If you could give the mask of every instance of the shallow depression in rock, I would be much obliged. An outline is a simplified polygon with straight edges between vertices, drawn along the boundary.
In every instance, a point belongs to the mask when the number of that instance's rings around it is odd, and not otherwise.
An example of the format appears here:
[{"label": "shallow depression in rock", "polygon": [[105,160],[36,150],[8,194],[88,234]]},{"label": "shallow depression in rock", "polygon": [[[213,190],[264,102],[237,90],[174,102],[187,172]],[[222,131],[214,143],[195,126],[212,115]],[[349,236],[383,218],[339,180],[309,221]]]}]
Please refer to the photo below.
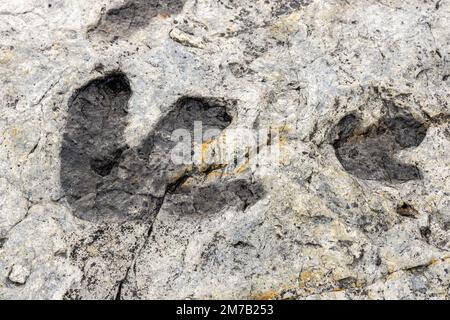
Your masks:
[{"label": "shallow depression in rock", "polygon": [[[212,98],[184,97],[179,99],[165,116],[152,127],[148,135],[138,146],[131,148],[125,143],[123,135],[127,124],[128,102],[132,92],[128,79],[124,74],[116,73],[91,81],[85,86],[75,92],[69,103],[69,113],[61,151],[61,184],[68,200],[77,216],[86,220],[99,222],[110,221],[125,221],[139,219],[152,220],[159,211],[167,194],[171,193],[171,199],[176,196],[183,198],[186,194],[186,188],[174,189],[173,185],[181,185],[188,177],[205,178],[208,172],[199,171],[189,163],[177,164],[172,161],[171,153],[176,144],[170,137],[175,130],[184,130],[194,137],[195,122],[201,122],[204,132],[216,132],[207,139],[213,139],[231,124],[232,118],[227,102]],[[262,189],[244,179],[236,180],[230,178],[207,184],[199,180],[198,184],[188,192],[191,199],[189,203],[172,205],[172,209],[180,213],[191,212],[194,207],[196,212],[212,214],[221,210],[232,202],[242,210],[255,203],[261,196],[261,192],[251,193],[252,189]]]},{"label": "shallow depression in rock", "polygon": [[396,154],[403,149],[416,147],[420,145],[426,136],[427,130],[427,125],[417,120],[407,111],[394,108],[394,110],[381,118],[378,123],[366,128],[361,128],[361,121],[356,114],[350,114],[342,118],[333,130],[337,138],[333,143],[337,157],[346,171],[362,179],[395,182],[403,182],[414,180],[421,179],[421,174],[420,170],[417,166],[405,163],[396,158]]}]

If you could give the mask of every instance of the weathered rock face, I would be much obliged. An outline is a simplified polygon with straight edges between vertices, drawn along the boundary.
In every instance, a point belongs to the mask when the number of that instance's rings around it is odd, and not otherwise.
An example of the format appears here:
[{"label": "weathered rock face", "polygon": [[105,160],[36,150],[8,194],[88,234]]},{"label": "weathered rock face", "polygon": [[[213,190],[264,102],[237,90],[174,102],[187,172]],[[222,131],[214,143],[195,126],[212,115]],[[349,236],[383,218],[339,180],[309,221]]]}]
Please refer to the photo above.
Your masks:
[{"label": "weathered rock face", "polygon": [[[350,0],[238,0],[130,0],[74,1],[8,0],[0,4],[0,299],[51,299],[256,298],[269,299],[448,299],[450,294],[450,27],[450,1]],[[231,157],[221,157],[230,137],[235,143]]]}]

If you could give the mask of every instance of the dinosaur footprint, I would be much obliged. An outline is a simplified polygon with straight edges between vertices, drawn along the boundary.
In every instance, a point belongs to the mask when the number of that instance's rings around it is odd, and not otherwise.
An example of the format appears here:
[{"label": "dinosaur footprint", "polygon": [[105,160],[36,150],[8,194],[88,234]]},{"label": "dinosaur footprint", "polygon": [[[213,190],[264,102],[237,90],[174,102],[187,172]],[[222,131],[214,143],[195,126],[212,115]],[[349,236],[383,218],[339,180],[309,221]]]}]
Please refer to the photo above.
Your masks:
[{"label": "dinosaur footprint", "polygon": [[397,183],[421,179],[421,171],[414,165],[404,163],[395,158],[395,154],[404,149],[419,146],[425,138],[427,131],[427,125],[415,119],[409,112],[390,105],[386,114],[378,122],[378,123],[367,128],[362,128],[360,119],[356,115],[352,114],[346,116],[335,126],[334,131],[336,139],[333,143],[337,157],[343,166],[345,170],[361,179],[371,180],[386,181]]},{"label": "dinosaur footprint", "polygon": [[186,0],[129,0],[122,5],[118,7],[110,9],[103,14],[98,24],[90,30],[88,31],[88,35],[97,34],[114,40],[120,37],[126,37],[135,31],[143,28],[150,24],[151,20],[160,14],[160,15],[165,16],[177,14],[181,12]]},{"label": "dinosaur footprint", "polygon": [[[203,130],[215,129],[218,134],[231,124],[232,119],[226,104],[215,99],[182,98],[173,105],[170,112],[155,125],[151,133],[136,148],[131,148],[124,142],[128,101],[132,93],[129,82],[125,75],[116,73],[91,81],[75,93],[69,103],[69,112],[61,150],[61,184],[68,201],[79,218],[95,222],[124,221],[139,219],[151,219],[158,213],[165,198],[170,199],[170,209],[180,213],[214,213],[229,205],[242,210],[256,202],[264,193],[260,185],[243,178],[235,179],[222,179],[213,183],[205,181],[206,173],[202,173],[190,164],[176,164],[171,161],[170,153],[177,143],[170,139],[174,130],[184,129],[194,137],[194,121],[202,121]],[[188,187],[182,185],[187,179],[195,181]]]}]

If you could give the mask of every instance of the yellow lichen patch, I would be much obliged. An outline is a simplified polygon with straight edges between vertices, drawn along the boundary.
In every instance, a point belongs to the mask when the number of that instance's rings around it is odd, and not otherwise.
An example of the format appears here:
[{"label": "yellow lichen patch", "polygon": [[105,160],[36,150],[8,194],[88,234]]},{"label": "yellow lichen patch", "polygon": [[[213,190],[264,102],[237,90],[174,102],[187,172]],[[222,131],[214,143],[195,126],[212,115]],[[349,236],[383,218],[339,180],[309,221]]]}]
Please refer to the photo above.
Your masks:
[{"label": "yellow lichen patch", "polygon": [[402,271],[401,270],[397,270],[395,271],[391,269],[388,266],[388,273],[390,273],[386,276],[386,280],[390,280],[390,281],[394,280],[399,279],[401,275],[400,275],[398,271]]},{"label": "yellow lichen patch", "polygon": [[14,59],[14,55],[12,51],[8,49],[9,50],[1,51],[0,52],[0,65],[6,65],[10,64],[13,60]]},{"label": "yellow lichen patch", "polygon": [[165,11],[161,12],[157,15],[160,17],[164,19],[168,18],[170,17],[170,13],[168,12],[163,12]]},{"label": "yellow lichen patch", "polygon": [[234,170],[234,174],[238,175],[241,174],[249,169],[249,164],[250,163],[246,162],[245,163],[241,165]]},{"label": "yellow lichen patch", "polygon": [[295,12],[283,18],[282,18],[275,23],[272,27],[271,31],[275,34],[290,34],[294,33],[298,30],[299,26],[299,21],[301,20],[301,16],[299,12]]},{"label": "yellow lichen patch", "polygon": [[323,274],[320,272],[318,272],[313,269],[309,269],[304,271],[300,274],[299,279],[300,283],[299,286],[301,289],[305,289],[311,287],[315,287],[320,281],[323,277]]},{"label": "yellow lichen patch", "polygon": [[182,184],[183,187],[189,187],[190,185],[194,185],[193,184],[194,179],[193,178],[189,178],[185,180]]},{"label": "yellow lichen patch", "polygon": [[[171,179],[170,183],[174,183],[181,180],[184,176],[185,178],[185,172],[177,172],[177,175],[172,179]],[[188,179],[185,181],[184,181],[183,185],[185,185],[186,184]],[[136,182],[138,181],[137,179]]]},{"label": "yellow lichen patch", "polygon": [[206,177],[206,181],[204,182],[211,182],[216,181],[222,178],[224,174],[222,169],[226,168],[225,167],[225,165],[219,165],[213,165],[208,167],[203,171],[202,172],[207,174]]},{"label": "yellow lichen patch", "polygon": [[309,282],[311,282],[311,280],[315,278],[314,272],[310,270],[306,270],[308,271],[303,271],[300,275],[300,286],[301,288],[305,287],[305,284]]},{"label": "yellow lichen patch", "polygon": [[253,296],[252,299],[255,300],[274,300],[279,294],[278,292],[274,291],[267,291]]},{"label": "yellow lichen patch", "polygon": [[[313,287],[317,288],[320,284],[320,280],[324,278],[324,274],[318,271],[311,269],[307,269],[298,276],[291,277],[291,283],[282,285],[276,290],[270,290],[257,294],[251,296],[250,299],[261,300],[266,300],[283,299],[283,292],[289,291],[296,292],[299,297],[302,291],[304,293],[310,294],[316,290]],[[341,290],[336,290],[337,293]],[[285,298],[287,299],[293,299],[292,298]]]},{"label": "yellow lichen patch", "polygon": [[445,262],[446,262],[446,260],[450,259],[450,256],[444,256],[446,257],[438,258],[432,258],[429,262],[429,263],[424,266],[428,267]]},{"label": "yellow lichen patch", "polygon": [[208,140],[200,145],[200,149],[199,170],[203,172],[206,171],[210,170],[211,166],[214,165],[218,165],[220,166],[222,164],[217,164],[213,162],[216,161],[217,163],[221,163],[222,159],[214,159],[214,153],[218,151],[220,146],[217,140]]},{"label": "yellow lichen patch", "polygon": [[439,259],[433,259],[435,258],[431,259],[430,264],[429,262],[429,266],[433,265],[439,262],[441,262],[441,260]]},{"label": "yellow lichen patch", "polygon": [[17,69],[20,74],[24,76],[27,76],[31,74],[33,70],[33,68],[27,65],[20,65]]},{"label": "yellow lichen patch", "polygon": [[210,180],[214,180],[219,178],[223,176],[223,172],[220,169],[222,168],[220,167],[216,168],[213,168],[213,171],[209,172],[207,176],[207,179]]},{"label": "yellow lichen patch", "polygon": [[87,247],[86,250],[91,256],[97,256],[99,254],[98,249],[94,246],[91,245]]},{"label": "yellow lichen patch", "polygon": [[214,145],[214,141],[212,140],[210,140],[203,143],[202,142],[201,149],[201,162],[202,164],[206,163],[207,156],[210,149],[212,149]]},{"label": "yellow lichen patch", "polygon": [[[353,283],[350,283],[347,288],[335,287],[337,288],[333,289],[333,292],[338,292],[345,291],[351,289],[362,288],[364,285],[365,284],[358,279],[355,279],[357,280]],[[339,286],[339,280],[343,280],[341,279],[336,279],[334,280],[337,286],[338,284]]]},{"label": "yellow lichen patch", "polygon": [[288,141],[288,133],[292,132],[292,128],[289,125],[285,124],[283,126],[279,127],[279,141],[280,159],[282,163],[283,164],[289,164]]}]

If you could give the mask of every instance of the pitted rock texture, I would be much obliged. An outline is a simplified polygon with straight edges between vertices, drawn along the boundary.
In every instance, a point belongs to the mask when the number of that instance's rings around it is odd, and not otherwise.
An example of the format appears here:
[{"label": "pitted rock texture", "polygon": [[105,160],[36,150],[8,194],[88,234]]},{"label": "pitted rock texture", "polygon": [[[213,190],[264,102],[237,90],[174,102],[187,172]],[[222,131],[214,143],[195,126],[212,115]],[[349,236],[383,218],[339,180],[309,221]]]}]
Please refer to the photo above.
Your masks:
[{"label": "pitted rock texture", "polygon": [[[177,0],[169,1],[117,0],[83,1],[5,0],[0,2],[0,287],[1,299],[449,299],[450,275],[450,68],[450,0]],[[176,143],[171,138],[174,128],[193,134],[196,120],[204,122],[202,143],[193,145],[212,158],[224,137],[236,137],[235,159],[221,164],[174,164],[168,160]],[[206,128],[218,128],[207,136]],[[256,140],[258,131],[267,132]]]}]

